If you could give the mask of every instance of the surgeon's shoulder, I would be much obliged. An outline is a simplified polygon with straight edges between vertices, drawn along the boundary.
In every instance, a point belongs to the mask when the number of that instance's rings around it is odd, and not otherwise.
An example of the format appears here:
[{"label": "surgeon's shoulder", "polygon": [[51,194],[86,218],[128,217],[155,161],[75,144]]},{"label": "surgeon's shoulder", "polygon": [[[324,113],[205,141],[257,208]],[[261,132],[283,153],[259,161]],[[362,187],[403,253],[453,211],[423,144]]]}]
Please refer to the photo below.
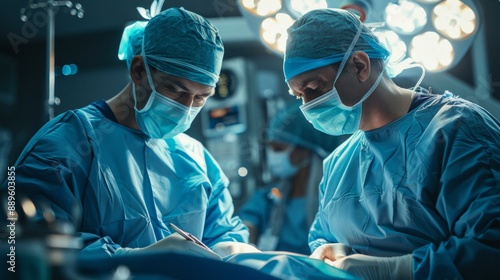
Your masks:
[{"label": "surgeon's shoulder", "polygon": [[60,114],[53,119],[49,121],[44,125],[40,129],[33,138],[36,139],[48,135],[56,133],[59,136],[65,135],[70,136],[74,136],[84,131],[84,123],[86,122],[79,112],[82,109],[77,109],[73,110],[70,110]]},{"label": "surgeon's shoulder", "polygon": [[95,122],[102,119],[98,110],[93,106],[90,105],[85,107],[77,109],[69,110],[57,116],[45,124],[44,127],[52,127],[65,124],[78,125],[85,123]]},{"label": "surgeon's shoulder", "polygon": [[45,150],[56,150],[62,147],[69,146],[73,146],[81,140],[87,138],[87,134],[84,123],[81,118],[77,113],[78,109],[76,110],[70,110],[62,113],[46,123],[37,131],[24,148],[19,158],[21,160],[24,156],[33,151],[38,150],[38,148]]},{"label": "surgeon's shoulder", "polygon": [[429,104],[429,108],[433,109],[434,113],[433,118],[430,125],[435,126],[444,131],[450,131],[464,133],[471,137],[480,139],[485,137],[489,139],[500,139],[500,124],[497,119],[481,106],[477,104],[461,98],[448,92],[435,101]]}]

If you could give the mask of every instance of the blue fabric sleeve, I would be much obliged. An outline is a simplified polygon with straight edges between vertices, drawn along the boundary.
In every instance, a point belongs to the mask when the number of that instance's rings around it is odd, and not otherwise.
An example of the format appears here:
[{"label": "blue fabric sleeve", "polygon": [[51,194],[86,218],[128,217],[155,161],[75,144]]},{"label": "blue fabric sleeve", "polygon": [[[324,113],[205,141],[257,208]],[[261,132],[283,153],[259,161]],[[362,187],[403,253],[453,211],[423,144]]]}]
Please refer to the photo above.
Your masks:
[{"label": "blue fabric sleeve", "polygon": [[[57,220],[63,222],[68,222],[75,225],[75,230],[78,231],[82,217],[82,197],[88,183],[89,170],[92,162],[92,149],[83,125],[74,113],[70,111],[56,118],[41,128],[24,149],[16,163],[16,183],[17,191],[26,195],[33,201],[38,211],[34,220],[39,221],[43,220],[42,208],[52,210]],[[94,234],[78,232],[83,241],[84,248],[79,255],[110,256],[120,246],[116,244],[108,237],[100,237]]]},{"label": "blue fabric sleeve", "polygon": [[205,161],[207,165],[207,173],[213,185],[213,190],[209,198],[209,204],[206,213],[207,213],[203,236],[203,242],[205,242],[207,246],[212,247],[218,242],[227,241],[235,241],[248,243],[249,233],[247,228],[238,216],[233,216],[234,212],[234,207],[231,195],[228,188],[229,182],[227,178],[216,161],[206,149],[202,149],[204,150]]},{"label": "blue fabric sleeve", "polygon": [[[319,185],[319,201],[318,212],[310,228],[308,240],[310,251],[314,252],[315,249],[324,244],[329,243],[337,243],[336,238],[332,235],[328,229],[327,221],[320,219],[319,211],[322,211],[326,205],[324,204],[330,200],[324,196],[325,188],[324,176]],[[331,160],[327,160],[335,156],[332,153],[328,158],[324,160],[323,169],[323,174],[327,174],[327,173],[330,168]]]},{"label": "blue fabric sleeve", "polygon": [[423,135],[422,140],[428,142],[427,148],[415,151],[417,156],[421,156],[424,166],[415,171],[425,175],[429,186],[439,186],[436,188],[429,188],[421,199],[433,199],[435,208],[449,227],[449,238],[440,242],[432,243],[417,249],[413,253],[413,279],[487,279],[497,274],[498,261],[500,256],[500,127],[497,120],[475,104],[466,103],[461,106],[445,107],[434,117],[440,120],[436,126],[427,130],[430,135]]}]

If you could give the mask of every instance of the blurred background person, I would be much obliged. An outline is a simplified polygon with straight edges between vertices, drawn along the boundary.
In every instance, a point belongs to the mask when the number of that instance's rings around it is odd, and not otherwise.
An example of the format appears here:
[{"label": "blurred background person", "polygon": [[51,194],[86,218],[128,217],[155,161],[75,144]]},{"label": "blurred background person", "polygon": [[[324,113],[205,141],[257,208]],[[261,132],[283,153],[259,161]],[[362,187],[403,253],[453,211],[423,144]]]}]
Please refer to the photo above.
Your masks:
[{"label": "blurred background person", "polygon": [[316,214],[318,203],[318,186],[322,176],[322,160],[339,145],[340,138],[328,135],[318,131],[303,117],[297,103],[291,103],[286,109],[275,114],[268,123],[266,145],[267,164],[270,173],[274,180],[271,184],[258,188],[241,208],[238,214],[250,231],[250,243],[256,244],[259,249],[269,251],[286,251],[305,254],[310,254],[307,239],[309,228]]}]

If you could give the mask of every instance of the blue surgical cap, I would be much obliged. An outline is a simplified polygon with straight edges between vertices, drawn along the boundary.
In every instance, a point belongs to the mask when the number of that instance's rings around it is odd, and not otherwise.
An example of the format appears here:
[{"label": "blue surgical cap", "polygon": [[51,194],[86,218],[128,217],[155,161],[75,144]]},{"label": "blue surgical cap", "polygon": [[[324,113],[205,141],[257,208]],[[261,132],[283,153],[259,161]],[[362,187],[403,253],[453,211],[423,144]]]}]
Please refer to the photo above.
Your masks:
[{"label": "blue surgical cap", "polygon": [[370,58],[386,60],[390,54],[388,50],[384,48],[372,31],[362,24],[357,16],[350,12],[342,9],[319,9],[308,12],[292,24],[287,30],[288,34],[283,69],[284,67],[285,80],[287,81],[299,74],[321,67],[329,65],[342,61],[344,56],[352,42],[359,28],[362,28],[361,34],[351,53],[357,51],[364,51]]},{"label": "blue surgical cap", "polygon": [[142,45],[149,65],[162,72],[214,87],[218,81],[222,63],[224,51],[223,43],[215,26],[199,15],[181,8],[170,8],[163,11],[148,21],[140,21],[126,27],[122,36],[118,55],[120,60],[126,60],[129,68],[133,56],[142,54]]},{"label": "blue surgical cap", "polygon": [[280,142],[294,145],[311,150],[323,158],[327,156],[338,146],[339,142],[337,137],[325,134],[315,129],[304,117],[299,107],[299,103],[294,102],[287,105],[286,109],[278,112],[271,118],[268,125],[267,137],[267,141]]}]

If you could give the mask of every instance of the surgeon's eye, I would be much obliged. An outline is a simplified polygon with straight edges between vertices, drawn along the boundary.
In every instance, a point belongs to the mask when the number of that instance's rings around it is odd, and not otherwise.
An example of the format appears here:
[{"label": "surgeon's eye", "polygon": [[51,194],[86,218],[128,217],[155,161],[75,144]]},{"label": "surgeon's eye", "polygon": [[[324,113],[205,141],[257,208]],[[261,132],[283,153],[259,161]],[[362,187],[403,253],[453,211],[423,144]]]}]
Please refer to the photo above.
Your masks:
[{"label": "surgeon's eye", "polygon": [[194,97],[194,101],[198,104],[203,104],[207,101],[205,100],[209,97],[197,95]]},{"label": "surgeon's eye", "polygon": [[158,91],[160,92],[167,97],[168,97],[174,100],[177,100],[184,97],[187,93],[185,91],[178,87],[174,85],[170,84],[164,84]]},{"label": "surgeon's eye", "polygon": [[315,87],[310,87],[306,88],[306,92],[309,94],[315,94],[322,93],[323,87],[323,85],[321,84],[317,85],[313,86]]},{"label": "surgeon's eye", "polygon": [[308,88],[304,89],[303,98],[309,101],[314,99],[324,94],[325,90],[324,85],[319,85],[314,87],[306,87]]}]

